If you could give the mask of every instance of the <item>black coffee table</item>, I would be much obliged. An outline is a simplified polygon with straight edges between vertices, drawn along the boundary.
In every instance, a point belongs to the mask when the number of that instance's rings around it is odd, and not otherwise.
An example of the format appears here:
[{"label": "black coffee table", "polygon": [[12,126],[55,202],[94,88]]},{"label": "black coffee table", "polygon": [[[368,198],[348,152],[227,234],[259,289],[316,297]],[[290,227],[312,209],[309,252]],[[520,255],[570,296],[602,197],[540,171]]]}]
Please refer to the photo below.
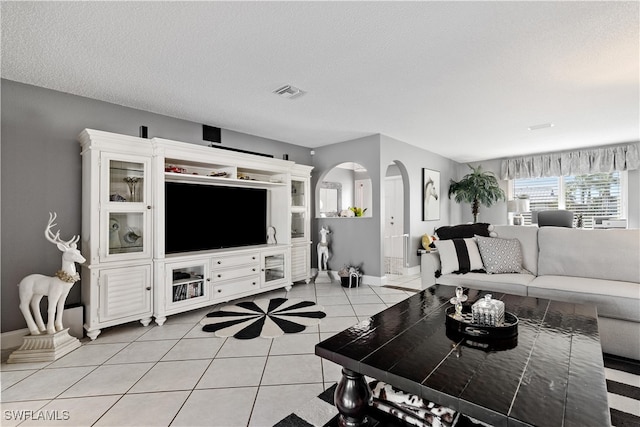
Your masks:
[{"label": "black coffee table", "polygon": [[370,392],[363,376],[371,377],[484,422],[497,426],[609,426],[610,420],[602,352],[599,337],[595,306],[569,303],[493,292],[466,290],[469,305],[489,292],[505,303],[506,310],[519,318],[518,333],[516,339],[495,341],[470,338],[448,330],[445,324],[445,310],[451,306],[449,300],[455,293],[455,287],[435,285],[316,345],[315,354],[343,366],[343,376],[338,385],[335,398],[341,425],[350,426],[364,425],[370,399]]}]

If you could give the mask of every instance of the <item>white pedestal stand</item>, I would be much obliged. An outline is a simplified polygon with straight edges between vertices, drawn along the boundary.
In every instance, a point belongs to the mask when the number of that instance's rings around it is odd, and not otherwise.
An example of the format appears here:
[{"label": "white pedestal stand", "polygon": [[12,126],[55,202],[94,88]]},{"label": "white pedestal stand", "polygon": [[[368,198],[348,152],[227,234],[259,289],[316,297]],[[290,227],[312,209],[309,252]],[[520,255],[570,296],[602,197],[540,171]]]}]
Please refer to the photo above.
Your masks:
[{"label": "white pedestal stand", "polygon": [[54,361],[77,348],[81,345],[78,339],[69,335],[69,329],[67,328],[54,334],[28,335],[23,338],[23,343],[21,347],[13,352],[9,357],[6,363],[46,362]]},{"label": "white pedestal stand", "polygon": [[327,270],[318,270],[317,277],[316,275],[315,282],[317,284],[321,283],[325,283],[329,284],[333,282]]}]

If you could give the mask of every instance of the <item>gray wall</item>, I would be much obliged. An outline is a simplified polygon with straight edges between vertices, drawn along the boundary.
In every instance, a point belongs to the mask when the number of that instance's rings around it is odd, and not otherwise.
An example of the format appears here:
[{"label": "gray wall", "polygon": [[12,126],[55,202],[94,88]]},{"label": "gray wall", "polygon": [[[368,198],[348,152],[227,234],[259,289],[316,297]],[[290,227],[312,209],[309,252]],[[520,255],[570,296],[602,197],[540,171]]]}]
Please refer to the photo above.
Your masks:
[{"label": "gray wall", "polygon": [[[329,243],[331,256],[328,262],[328,269],[336,271],[346,264],[360,265],[366,275],[375,276],[381,276],[381,268],[379,255],[381,250],[380,237],[380,198],[375,196],[380,193],[381,177],[379,168],[380,146],[380,135],[373,135],[353,140],[316,148],[312,163],[314,167],[311,185],[313,201],[318,201],[318,182],[323,180],[333,167],[344,162],[356,162],[366,168],[372,181],[372,191],[373,197],[370,217],[354,218],[317,218],[312,223],[312,265],[317,267],[316,245],[320,240],[319,230],[324,226],[328,227],[331,232]],[[316,216],[314,208],[312,215]]]},{"label": "gray wall", "polygon": [[[1,292],[2,332],[24,328],[26,324],[18,308],[19,299],[17,285],[24,276],[34,273],[53,275],[61,266],[61,253],[43,237],[49,211],[58,212],[57,222],[63,238],[69,238],[81,231],[81,168],[80,145],[75,138],[85,128],[138,136],[140,125],[148,126],[150,138],[154,136],[208,146],[202,139],[202,124],[191,122],[23,84],[2,79],[1,84],[1,134],[2,138],[1,157]],[[224,146],[270,154],[278,159],[287,153],[290,160],[303,164],[311,164],[311,157],[307,148],[223,129],[221,137]],[[68,304],[80,302],[80,286],[76,283],[67,299]],[[213,117],[209,125],[216,126]]]},{"label": "gray wall", "polygon": [[[312,237],[315,246],[319,240],[319,231],[322,226],[328,226],[332,233],[330,244],[332,256],[329,262],[329,269],[338,271],[345,264],[361,265],[365,275],[379,277],[384,275],[383,243],[384,225],[384,179],[389,166],[393,164],[393,170],[403,175],[405,210],[405,230],[410,236],[409,267],[415,267],[421,263],[417,253],[422,235],[426,233],[432,234],[436,227],[459,222],[460,217],[459,206],[454,202],[449,201],[446,196],[449,180],[456,177],[459,164],[451,160],[384,135],[373,135],[354,140],[317,148],[313,157],[314,175],[312,182],[312,194],[317,195],[317,182],[335,166],[343,162],[357,162],[366,168],[372,181],[373,203],[371,217],[354,219],[350,218],[318,218],[315,222]],[[441,172],[441,214],[439,221],[422,221],[422,167],[437,170]],[[313,265],[317,267],[317,261],[314,254]]]}]

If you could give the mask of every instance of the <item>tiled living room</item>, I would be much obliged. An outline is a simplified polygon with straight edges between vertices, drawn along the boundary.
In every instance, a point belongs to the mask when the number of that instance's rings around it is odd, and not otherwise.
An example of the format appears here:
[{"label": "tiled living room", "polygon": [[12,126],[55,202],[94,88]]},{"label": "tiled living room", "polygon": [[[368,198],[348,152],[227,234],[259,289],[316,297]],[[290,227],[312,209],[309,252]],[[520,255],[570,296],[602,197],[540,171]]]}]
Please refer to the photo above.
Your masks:
[{"label": "tiled living room", "polygon": [[0,425],[86,426],[406,426],[640,426],[640,2],[459,2],[455,1],[263,2],[21,2],[1,1],[2,79],[1,308]]},{"label": "tiled living room", "polygon": [[[162,326],[143,327],[138,323],[122,325],[106,331],[97,339],[52,363],[2,364],[2,396],[3,426],[17,425],[134,426],[193,426],[200,425],[223,426],[270,426],[307,405],[340,378],[340,366],[314,356],[314,346],[322,340],[412,295],[420,277],[401,277],[389,283],[395,287],[372,287],[344,288],[337,284],[296,283],[290,292],[278,291],[260,295],[250,299],[279,297],[298,298],[322,304],[327,317],[317,326],[310,326],[300,333],[274,338],[257,338],[249,340],[216,337],[213,333],[203,332],[200,320],[215,307],[193,311],[172,317]],[[28,420],[21,423],[4,411],[47,411],[58,416],[59,420]],[[68,420],[63,419],[67,410]]]}]

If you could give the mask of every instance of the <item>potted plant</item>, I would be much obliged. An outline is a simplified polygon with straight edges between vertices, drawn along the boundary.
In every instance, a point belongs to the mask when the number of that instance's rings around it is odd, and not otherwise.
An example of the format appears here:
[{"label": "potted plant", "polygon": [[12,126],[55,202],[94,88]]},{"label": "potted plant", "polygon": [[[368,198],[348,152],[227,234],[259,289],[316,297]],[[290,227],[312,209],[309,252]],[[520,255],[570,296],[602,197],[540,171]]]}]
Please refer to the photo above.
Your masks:
[{"label": "potted plant", "polygon": [[356,218],[357,217],[362,217],[366,211],[367,209],[368,208],[353,207],[349,207],[349,210],[353,212]]},{"label": "potted plant", "polygon": [[459,203],[464,202],[471,204],[474,223],[478,222],[478,216],[480,204],[489,207],[495,202],[506,199],[504,191],[499,186],[498,180],[492,172],[488,171],[482,171],[481,164],[474,168],[470,165],[472,172],[466,175],[458,182],[451,180],[448,194],[450,199],[453,194],[455,197],[455,201]]}]

